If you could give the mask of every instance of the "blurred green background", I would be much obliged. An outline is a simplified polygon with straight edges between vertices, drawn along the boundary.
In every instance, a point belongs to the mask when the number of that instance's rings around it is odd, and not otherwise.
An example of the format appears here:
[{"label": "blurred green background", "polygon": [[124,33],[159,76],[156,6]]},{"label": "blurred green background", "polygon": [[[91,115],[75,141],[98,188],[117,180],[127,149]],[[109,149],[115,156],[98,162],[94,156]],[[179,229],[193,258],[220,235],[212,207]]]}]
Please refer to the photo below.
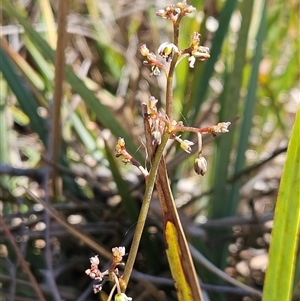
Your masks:
[{"label": "blurred green background", "polygon": [[[100,0],[68,1],[65,10],[61,10],[59,1],[44,0],[32,1],[16,1],[2,0],[2,10],[0,68],[0,203],[1,207],[0,282],[3,300],[38,300],[28,275],[22,267],[22,258],[29,263],[30,269],[47,300],[100,300],[92,291],[92,281],[83,273],[89,266],[89,258],[96,253],[49,215],[26,194],[20,185],[26,187],[53,206],[78,230],[92,237],[109,252],[112,247],[124,245],[129,249],[144,188],[144,181],[136,169],[114,158],[114,148],[118,136],[124,137],[129,152],[144,165],[146,154],[143,143],[143,123],[140,104],[147,101],[150,95],[155,96],[163,108],[165,80],[163,76],[149,77],[150,71],[144,64],[138,48],[145,43],[155,54],[160,44],[172,38],[171,22],[155,17],[156,10],[172,3],[171,1],[104,1]],[[260,290],[263,286],[275,203],[290,134],[300,99],[299,78],[299,0],[248,1],[194,1],[187,2],[196,7],[197,12],[182,20],[179,47],[188,48],[193,31],[201,32],[201,44],[210,48],[211,58],[204,63],[196,62],[194,70],[189,67],[186,59],[177,66],[174,90],[174,118],[188,125],[203,127],[223,121],[231,121],[230,133],[216,138],[204,137],[203,154],[208,161],[208,173],[202,178],[193,172],[194,156],[185,153],[171,142],[166,155],[172,187],[186,233],[190,242],[213,264],[241,282]],[[176,292],[169,280],[170,272],[164,252],[159,205],[154,195],[142,243],[135,267],[139,274],[134,274],[127,293],[135,300],[176,300]],[[196,267],[209,300],[260,300],[258,297],[229,285],[197,262]],[[67,39],[59,38],[59,46],[56,50],[58,30],[66,19]],[[55,57],[65,54],[66,66],[55,63]],[[58,183],[51,182],[52,166],[59,177]],[[108,267],[109,259],[100,257],[103,270]],[[105,283],[102,300],[112,287]],[[11,240],[17,242],[19,252],[18,256]],[[60,114],[52,108],[60,108]]]}]

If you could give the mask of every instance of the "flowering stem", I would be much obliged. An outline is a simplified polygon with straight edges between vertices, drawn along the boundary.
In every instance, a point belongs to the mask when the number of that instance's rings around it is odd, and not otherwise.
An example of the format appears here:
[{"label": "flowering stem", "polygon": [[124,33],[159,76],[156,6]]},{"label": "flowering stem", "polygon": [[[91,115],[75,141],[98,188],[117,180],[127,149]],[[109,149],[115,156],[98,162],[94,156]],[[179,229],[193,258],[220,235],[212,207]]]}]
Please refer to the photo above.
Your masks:
[{"label": "flowering stem", "polygon": [[125,284],[122,288],[123,292],[125,291],[131,274],[136,257],[139,245],[144,227],[148,212],[153,190],[154,188],[157,171],[164,149],[169,138],[169,134],[166,130],[161,139],[161,143],[157,149],[152,165],[149,175],[146,182],[146,187],[144,196],[137,224],[132,243],[128,258],[125,267],[123,278]]},{"label": "flowering stem", "polygon": [[[179,53],[175,52],[172,59],[167,77],[166,99],[166,113],[170,121],[172,121],[173,98],[173,77],[177,61],[179,57]],[[179,39],[179,26],[182,16],[181,16],[173,23],[174,35],[174,45],[178,47]]]},{"label": "flowering stem", "polygon": [[[123,277],[125,284],[123,291],[125,291],[132,271],[144,227],[147,216],[152,195],[155,183],[157,171],[160,163],[163,152],[169,138],[169,131],[171,130],[167,124],[166,125],[165,130],[161,140],[161,142],[156,151],[155,155],[150,172],[147,179],[145,192],[142,205],[139,216],[133,240],[127,261],[124,272]],[[169,120],[172,120],[173,96],[173,79],[176,63],[179,57],[179,53],[175,52],[172,59],[167,77],[166,98],[166,114]],[[178,44],[178,24],[177,26],[177,30],[175,30],[176,26],[174,24],[174,42]]]},{"label": "flowering stem", "polygon": [[173,101],[173,78],[176,65],[176,63],[179,57],[178,53],[174,53],[174,55],[171,62],[167,78],[166,97],[166,113],[170,121],[172,121],[172,117]]},{"label": "flowering stem", "polygon": [[178,22],[175,22],[173,26],[174,34],[174,46],[175,44],[178,48],[179,40],[179,23],[181,22],[176,21]]}]

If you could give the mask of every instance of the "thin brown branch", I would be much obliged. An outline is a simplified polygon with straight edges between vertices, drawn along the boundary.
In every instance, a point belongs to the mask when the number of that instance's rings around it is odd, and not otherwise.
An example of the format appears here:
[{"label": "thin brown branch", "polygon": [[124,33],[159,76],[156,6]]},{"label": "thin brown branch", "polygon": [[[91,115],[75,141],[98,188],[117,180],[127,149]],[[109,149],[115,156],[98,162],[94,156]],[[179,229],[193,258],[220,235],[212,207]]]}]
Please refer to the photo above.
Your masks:
[{"label": "thin brown branch", "polygon": [[262,296],[262,292],[242,283],[231,277],[227,274],[218,268],[214,265],[201,254],[195,247],[190,244],[189,247],[191,251],[193,258],[203,266],[220,278],[231,284],[235,286],[243,289],[248,292],[252,294],[260,297]]},{"label": "thin brown branch", "polygon": [[236,180],[241,178],[242,176],[246,175],[259,168],[274,158],[280,154],[286,152],[287,150],[287,146],[285,146],[276,150],[268,157],[253,165],[246,168],[235,174],[232,178],[227,181],[230,183],[235,182]]},{"label": "thin brown branch", "polygon": [[6,236],[10,242],[14,250],[17,255],[18,259],[23,270],[28,276],[29,279],[32,284],[32,286],[36,293],[40,301],[46,301],[45,297],[44,297],[37,281],[31,271],[27,262],[26,262],[20,249],[16,242],[14,237],[9,230],[4,221],[2,215],[0,215],[0,223]]},{"label": "thin brown branch", "polygon": [[[61,136],[61,106],[63,94],[63,86],[65,74],[65,51],[67,34],[66,29],[66,20],[68,9],[68,1],[59,1],[58,14],[58,34],[56,54],[55,61],[55,77],[54,98],[52,116],[51,148],[52,146],[51,157],[53,162],[58,162],[60,154]],[[56,178],[57,174],[55,169],[52,173],[53,185],[53,190],[56,195],[58,191],[58,187],[56,182]]]},{"label": "thin brown branch", "polygon": [[61,216],[59,212],[54,208],[45,202],[41,199],[35,196],[31,191],[26,188],[22,186],[23,188],[30,197],[35,201],[43,205],[45,209],[52,217],[72,234],[92,249],[97,252],[102,256],[107,259],[111,260],[111,253],[109,252],[91,238],[87,233],[83,233],[82,229],[80,231],[75,228],[68,223],[63,216]]}]

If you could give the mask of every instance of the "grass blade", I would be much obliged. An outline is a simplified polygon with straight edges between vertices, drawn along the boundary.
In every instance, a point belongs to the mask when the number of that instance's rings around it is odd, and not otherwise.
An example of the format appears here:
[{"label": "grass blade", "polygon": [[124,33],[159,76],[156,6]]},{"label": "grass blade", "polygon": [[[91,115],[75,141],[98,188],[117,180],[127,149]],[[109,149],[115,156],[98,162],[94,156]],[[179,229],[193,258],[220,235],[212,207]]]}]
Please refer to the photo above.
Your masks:
[{"label": "grass blade", "polygon": [[1,47],[0,52],[1,61],[0,68],[8,84],[13,92],[16,96],[21,107],[24,112],[30,119],[30,123],[34,130],[38,135],[45,145],[46,139],[45,135],[46,131],[46,125],[44,120],[37,114],[38,104],[34,97],[24,83],[16,71],[6,54]]},{"label": "grass blade", "polygon": [[264,288],[263,297],[263,301],[287,300],[291,300],[296,259],[300,230],[300,172],[300,108],[298,111],[290,140],[287,153],[287,157],[284,168],[279,190],[275,212],[274,225],[272,233],[272,238],[269,255],[269,265],[267,271]]},{"label": "grass blade", "polygon": [[[262,51],[265,33],[266,31],[267,0],[265,1],[263,7],[262,13],[261,20],[256,40],[257,42],[256,51],[253,60],[253,65],[249,82],[247,91],[248,91],[245,103],[243,117],[240,130],[240,134],[239,141],[237,149],[237,156],[235,164],[235,173],[239,173],[244,168],[245,160],[245,154],[248,147],[249,141],[249,137],[252,125],[252,118],[254,113],[254,109],[256,101],[256,96],[259,68],[262,56]],[[231,202],[230,207],[230,214],[235,214],[238,203],[240,197],[240,193],[239,193],[242,182],[239,180],[232,185],[230,198]]]}]

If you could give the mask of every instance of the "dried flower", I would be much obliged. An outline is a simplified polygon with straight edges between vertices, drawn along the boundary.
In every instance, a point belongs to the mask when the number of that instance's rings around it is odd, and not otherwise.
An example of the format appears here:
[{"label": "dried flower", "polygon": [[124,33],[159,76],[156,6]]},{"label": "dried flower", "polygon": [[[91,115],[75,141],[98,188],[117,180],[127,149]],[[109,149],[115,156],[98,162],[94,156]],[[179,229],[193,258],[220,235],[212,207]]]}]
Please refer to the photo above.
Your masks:
[{"label": "dried flower", "polygon": [[157,106],[156,106],[158,102],[158,99],[154,98],[156,97],[150,96],[149,99],[147,106],[148,111],[148,115],[149,114],[151,118],[155,118],[157,113]]},{"label": "dried flower", "polygon": [[152,137],[152,145],[156,145],[161,143],[161,140],[164,129],[164,125],[160,118],[163,118],[162,114],[157,112],[151,111],[154,113],[150,115],[150,121]]},{"label": "dried flower", "polygon": [[150,52],[146,45],[144,43],[140,48],[140,53],[144,56],[148,56]]},{"label": "dried flower", "polygon": [[152,132],[152,145],[156,145],[156,144],[160,145],[162,136],[161,132],[157,130],[153,131]]},{"label": "dried flower", "polygon": [[155,76],[159,76],[161,73],[160,68],[159,70],[158,66],[153,66],[152,65],[151,70],[150,76],[154,75]]},{"label": "dried flower", "polygon": [[201,37],[200,33],[197,32],[193,32],[192,39],[192,41],[191,46],[196,47],[198,47],[200,42],[200,35]]},{"label": "dried flower", "polygon": [[116,157],[121,157],[119,156],[123,155],[125,149],[126,152],[125,143],[125,142],[124,138],[119,137],[117,143],[115,150],[116,154]]},{"label": "dried flower", "polygon": [[157,60],[156,56],[152,51],[151,53],[145,44],[143,44],[140,48],[140,53],[148,59],[146,60],[144,60],[143,63],[144,65],[151,66],[151,74],[149,75],[160,75],[160,69],[163,69],[166,73],[166,68],[162,63]]},{"label": "dried flower", "polygon": [[207,162],[205,158],[201,156],[197,158],[196,158],[194,162],[194,169],[197,174],[200,175],[204,176],[204,175],[207,171]]},{"label": "dried flower", "polygon": [[145,66],[146,65],[148,64],[150,65],[154,63],[156,63],[157,59],[155,54],[154,53],[149,51],[149,50],[145,44],[143,44],[140,48],[140,52],[143,56],[147,57],[147,60],[149,61],[144,61]]},{"label": "dried flower", "polygon": [[192,39],[190,47],[184,50],[183,51],[184,54],[188,54],[190,56],[188,60],[189,61],[189,65],[192,69],[193,68],[196,60],[204,61],[210,58],[209,49],[208,47],[200,46],[200,34],[196,32],[194,32],[192,36]]}]

